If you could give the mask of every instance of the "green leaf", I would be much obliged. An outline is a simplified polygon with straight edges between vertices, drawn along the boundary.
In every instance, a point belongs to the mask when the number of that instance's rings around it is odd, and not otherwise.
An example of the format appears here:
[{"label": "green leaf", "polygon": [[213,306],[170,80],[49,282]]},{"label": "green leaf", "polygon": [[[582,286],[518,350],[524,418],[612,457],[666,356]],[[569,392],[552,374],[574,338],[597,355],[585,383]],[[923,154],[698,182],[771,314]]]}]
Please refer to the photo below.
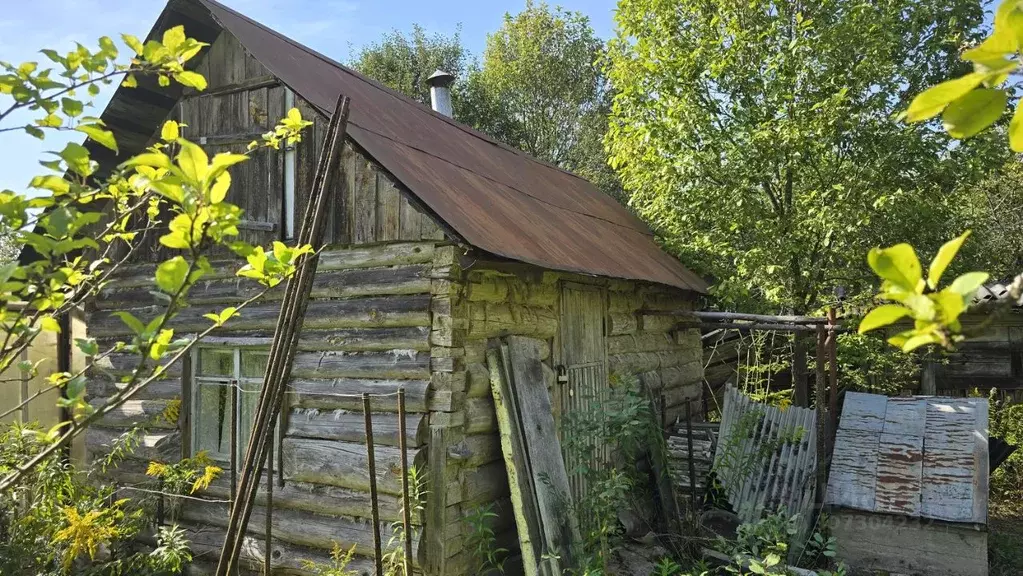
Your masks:
[{"label": "green leaf", "polygon": [[40,328],[44,331],[58,333],[62,332],[61,331],[59,322],[52,316],[43,316],[40,321]]},{"label": "green leaf", "polygon": [[956,79],[943,82],[926,90],[915,98],[907,110],[907,121],[912,122],[917,122],[929,119],[940,113],[952,102],[963,96],[981,84],[984,79],[984,74],[975,72]]},{"label": "green leaf", "polygon": [[118,147],[115,136],[111,131],[103,129],[95,125],[79,125],[76,130],[86,134],[92,140],[115,152],[118,152]]},{"label": "green leaf", "polygon": [[118,317],[137,335],[141,335],[145,328],[141,321],[128,311],[118,311],[113,314]]},{"label": "green leaf", "polygon": [[77,100],[64,97],[61,101],[63,112],[70,117],[76,117],[82,114],[84,108],[82,102]]},{"label": "green leaf", "polygon": [[199,91],[205,90],[207,86],[207,81],[201,74],[191,71],[184,71],[174,74],[174,78],[182,85],[193,88]]},{"label": "green leaf", "polygon": [[169,120],[163,124],[161,131],[161,139],[167,142],[174,141],[180,137],[179,124],[173,120]]},{"label": "green leaf", "polygon": [[987,62],[1011,56],[1016,50],[1016,36],[1011,30],[1006,27],[998,26],[995,30],[987,39],[979,45],[962,53],[962,59],[971,62]]},{"label": "green leaf", "polygon": [[148,166],[156,168],[160,168],[169,169],[172,165],[169,157],[162,153],[143,153],[130,158],[120,166],[124,168],[136,166]]},{"label": "green leaf", "polygon": [[184,284],[188,274],[189,266],[188,262],[181,256],[177,256],[173,258],[163,262],[158,267],[155,274],[155,280],[158,287],[165,292],[169,294],[174,294],[178,292]]},{"label": "green leaf", "polygon": [[165,31],[162,38],[162,42],[165,47],[170,50],[173,51],[185,41],[186,37],[183,25],[178,25]]},{"label": "green leaf", "polygon": [[96,356],[99,352],[99,346],[94,338],[76,338],[75,342],[80,351],[87,356]]},{"label": "green leaf", "polygon": [[884,249],[874,248],[868,254],[868,263],[878,276],[907,292],[916,293],[922,293],[923,287],[921,266],[912,246],[908,244],[903,243]]},{"label": "green leaf", "polygon": [[971,298],[974,293],[989,279],[989,274],[985,272],[971,272],[958,276],[947,289],[959,294],[966,298]]},{"label": "green leaf", "polygon": [[939,317],[942,323],[947,326],[957,320],[959,316],[966,308],[966,304],[964,296],[950,289],[946,289],[939,292],[927,295],[934,302],[938,312]]},{"label": "green leaf", "polygon": [[942,116],[943,123],[946,130],[952,137],[959,139],[968,139],[983,130],[998,120],[1004,111],[1007,101],[1007,94],[1000,89],[980,88],[966,94],[948,105]]},{"label": "green leaf", "polygon": [[947,267],[951,262],[965,241],[972,232],[968,230],[960,236],[946,243],[941,247],[931,263],[928,272],[928,284],[931,289],[937,289],[941,277]]},{"label": "green leaf", "polygon": [[1017,105],[1009,126],[1009,140],[1011,149],[1015,152],[1023,152],[1023,107],[1019,101]]},{"label": "green leaf", "polygon": [[128,74],[124,80],[121,85],[126,88],[136,88],[138,84],[137,83],[137,78],[132,74]]},{"label": "green leaf", "polygon": [[57,155],[67,163],[69,169],[82,176],[90,177],[94,169],[87,149],[80,145],[72,142],[67,144],[63,150]]},{"label": "green leaf", "polygon": [[901,346],[903,352],[910,352],[924,345],[939,343],[941,342],[941,338],[936,332],[928,332],[911,336],[904,341]]},{"label": "green leaf", "polygon": [[177,142],[182,150],[177,157],[177,162],[181,169],[183,174],[193,182],[196,187],[201,187],[205,181],[208,168],[208,157],[201,147],[185,139],[178,139]]},{"label": "green leaf", "polygon": [[210,189],[210,202],[213,204],[218,204],[224,201],[231,185],[231,178],[230,173],[226,172],[220,175]]},{"label": "green leaf", "polygon": [[142,53],[144,48],[142,42],[136,37],[132,35],[128,34],[122,34],[121,36],[126,45],[133,50],[138,54]]},{"label": "green leaf", "polygon": [[30,135],[40,140],[45,140],[45,133],[41,129],[34,126],[30,126],[26,125],[24,129]]},{"label": "green leaf", "polygon": [[889,325],[904,317],[911,315],[912,311],[904,306],[897,304],[887,304],[878,307],[872,310],[864,317],[859,326],[858,331],[861,334],[871,330]]}]

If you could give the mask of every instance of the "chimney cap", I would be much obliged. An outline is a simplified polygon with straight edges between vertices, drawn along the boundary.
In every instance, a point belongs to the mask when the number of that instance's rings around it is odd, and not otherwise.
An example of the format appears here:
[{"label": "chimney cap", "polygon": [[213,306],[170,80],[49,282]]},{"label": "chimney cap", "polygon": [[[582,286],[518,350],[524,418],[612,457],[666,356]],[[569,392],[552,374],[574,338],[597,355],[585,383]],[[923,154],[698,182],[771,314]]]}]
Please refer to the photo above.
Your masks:
[{"label": "chimney cap", "polygon": [[455,81],[455,76],[448,72],[437,69],[427,80],[427,84],[432,87],[440,87],[445,88],[451,85]]}]

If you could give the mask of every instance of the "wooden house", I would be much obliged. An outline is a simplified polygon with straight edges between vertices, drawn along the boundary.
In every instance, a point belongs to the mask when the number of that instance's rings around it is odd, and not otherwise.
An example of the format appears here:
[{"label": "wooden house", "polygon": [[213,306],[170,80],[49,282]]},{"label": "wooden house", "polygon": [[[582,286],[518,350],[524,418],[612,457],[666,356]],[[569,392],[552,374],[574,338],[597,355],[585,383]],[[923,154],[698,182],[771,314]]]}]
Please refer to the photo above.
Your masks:
[{"label": "wooden house", "polygon": [[[195,93],[141,79],[136,89],[119,88],[101,118],[118,132],[122,158],[151,144],[165,118],[185,123],[185,135],[212,153],[238,149],[267,130],[293,105],[315,124],[295,148],[261,152],[232,170],[231,201],[245,209],[242,236],[265,244],[296,235],[295,215],[303,212],[330,111],[340,92],[351,98],[350,120],[323,251],[305,319],[275,449],[271,557],[274,572],[297,571],[303,559],[323,561],[335,542],[358,553],[354,568],[365,570],[373,549],[366,442],[360,394],[407,391],[409,455],[422,472],[427,491],[416,537],[418,562],[427,574],[466,574],[473,561],[465,547],[466,516],[483,504],[507,505],[509,493],[485,357],[489,339],[512,334],[537,339],[556,417],[585,405],[566,401],[585,385],[606,386],[609,373],[635,373],[656,396],[665,423],[673,421],[700,397],[702,370],[699,332],[679,329],[677,312],[690,309],[707,285],[659,247],[643,222],[581,178],[534,159],[384,87],[212,0],[171,0],[149,36],[183,23],[187,34],[210,44],[194,65],[210,81],[207,91]],[[126,429],[147,423],[140,447],[114,474],[122,485],[142,485],[147,459],[173,461],[203,449],[226,466],[230,455],[227,419],[239,415],[239,438],[246,438],[282,296],[275,290],[201,344],[195,354],[87,432],[87,445],[92,454],[102,454]],[[127,309],[141,317],[153,314],[152,264],[165,254],[156,242],[145,243],[142,258],[90,306],[87,329],[104,345],[126,337],[130,331],[114,314]],[[391,522],[399,519],[398,423],[394,395],[373,397],[378,503],[386,544]],[[198,572],[217,556],[228,515],[229,473],[202,495],[210,501],[183,500],[177,520],[188,528]],[[178,334],[194,333],[209,325],[203,314],[231,305],[257,287],[232,275],[231,266],[220,266],[191,291],[190,304],[173,322]],[[94,405],[106,403],[131,357],[116,353],[104,360],[109,373],[93,375],[89,389]],[[252,569],[268,554],[262,526],[267,498],[261,491],[243,552]],[[495,528],[514,542],[514,520],[502,511]],[[176,422],[159,417],[179,399],[183,401]],[[95,157],[108,167],[120,159],[97,147]],[[236,404],[225,390],[240,387]]]},{"label": "wooden house", "polygon": [[[986,396],[990,389],[997,389],[1000,397],[1010,397],[1016,402],[1023,401],[1023,299],[1014,305],[1008,312],[998,315],[992,320],[989,314],[967,313],[962,317],[963,330],[978,330],[977,334],[959,345],[954,353],[944,355],[924,364],[921,374],[921,393],[948,396],[966,396],[976,389]],[[1007,298],[1007,288],[1001,284],[990,284],[981,288],[975,298],[975,305]]]},{"label": "wooden house", "polygon": [[825,504],[831,508],[830,529],[838,544],[838,558],[849,564],[853,574],[894,573],[925,576],[987,576],[987,516],[989,463],[988,440],[988,400],[981,398],[966,399],[933,397],[891,398],[879,395],[848,392],[836,434]]}]

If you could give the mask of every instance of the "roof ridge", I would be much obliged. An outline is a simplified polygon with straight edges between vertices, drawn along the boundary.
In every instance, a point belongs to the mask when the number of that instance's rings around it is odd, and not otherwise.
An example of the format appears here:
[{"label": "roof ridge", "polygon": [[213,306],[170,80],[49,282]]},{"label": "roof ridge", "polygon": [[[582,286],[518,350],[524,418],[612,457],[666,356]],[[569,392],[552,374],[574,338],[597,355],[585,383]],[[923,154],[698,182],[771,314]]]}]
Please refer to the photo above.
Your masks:
[{"label": "roof ridge", "polygon": [[[215,0],[192,0],[205,4],[212,4],[272,34],[317,58],[336,67],[341,71],[355,78],[387,93],[391,96],[415,106],[419,111],[427,113],[446,122],[450,125],[490,144],[495,145],[528,160],[545,166],[584,181],[589,181],[573,172],[536,157],[469,126],[453,118],[437,112],[431,108],[384,84],[360,73],[324,54],[251,18],[246,15]],[[216,21],[215,16],[211,15]]]}]

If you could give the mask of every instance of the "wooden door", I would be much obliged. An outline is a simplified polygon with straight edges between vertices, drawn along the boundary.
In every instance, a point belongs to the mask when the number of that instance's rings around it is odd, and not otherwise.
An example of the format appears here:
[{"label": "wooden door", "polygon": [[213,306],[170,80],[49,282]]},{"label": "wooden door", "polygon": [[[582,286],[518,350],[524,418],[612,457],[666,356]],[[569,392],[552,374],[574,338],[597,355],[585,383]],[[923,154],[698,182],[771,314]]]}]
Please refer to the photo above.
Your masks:
[{"label": "wooden door", "polygon": [[572,283],[564,283],[561,295],[561,325],[557,384],[553,394],[557,421],[573,500],[578,503],[587,491],[586,475],[582,468],[601,467],[608,459],[607,447],[580,436],[581,429],[599,425],[603,403],[609,391],[606,363],[605,329],[604,328],[606,293],[601,287]]},{"label": "wooden door", "polygon": [[[259,139],[284,113],[285,87],[278,85],[263,85],[248,90],[240,89],[223,93],[202,93],[183,99],[180,105],[180,118],[185,127],[181,130],[187,138],[201,145],[210,158],[221,152],[245,153],[249,142]],[[265,246],[282,237],[283,183],[283,162],[284,150],[262,148],[249,152],[249,160],[230,168],[232,184],[226,200],[245,210],[239,227],[239,239],[253,244]]]}]

